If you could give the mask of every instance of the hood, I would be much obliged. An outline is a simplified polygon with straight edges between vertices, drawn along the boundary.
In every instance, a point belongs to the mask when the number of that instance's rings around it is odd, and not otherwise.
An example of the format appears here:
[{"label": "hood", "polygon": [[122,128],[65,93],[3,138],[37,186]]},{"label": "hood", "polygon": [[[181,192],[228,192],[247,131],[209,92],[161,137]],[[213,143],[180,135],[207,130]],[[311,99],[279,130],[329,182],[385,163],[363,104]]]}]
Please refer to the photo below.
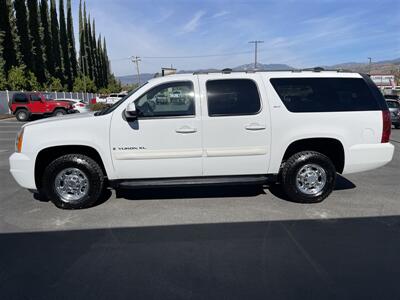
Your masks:
[{"label": "hood", "polygon": [[42,119],[27,123],[22,126],[23,128],[25,127],[32,126],[38,124],[61,122],[78,119],[83,119],[94,118],[94,112],[89,112],[87,113],[80,113],[70,114],[58,117],[51,117]]}]

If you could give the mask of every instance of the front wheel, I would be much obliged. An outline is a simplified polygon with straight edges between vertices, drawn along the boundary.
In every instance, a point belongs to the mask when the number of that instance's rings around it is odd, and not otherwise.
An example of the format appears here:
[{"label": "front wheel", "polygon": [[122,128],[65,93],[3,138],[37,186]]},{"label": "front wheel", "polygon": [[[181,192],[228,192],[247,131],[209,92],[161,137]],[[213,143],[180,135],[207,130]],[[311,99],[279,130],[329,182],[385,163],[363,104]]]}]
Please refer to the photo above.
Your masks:
[{"label": "front wheel", "polygon": [[17,120],[21,122],[25,122],[29,120],[30,114],[28,111],[29,110],[23,109],[19,109],[16,113],[15,115]]},{"label": "front wheel", "polygon": [[104,189],[104,176],[101,168],[96,161],[87,156],[80,154],[69,154],[60,157],[51,162],[46,168],[43,175],[42,182],[43,191],[47,198],[53,202],[57,207],[65,209],[78,209],[92,206],[100,197]]},{"label": "front wheel", "polygon": [[315,203],[320,202],[327,198],[332,191],[335,185],[336,175],[335,167],[328,157],[318,152],[310,151],[304,151],[293,155],[286,161],[282,169],[281,178],[282,176],[282,188],[289,199],[295,202],[308,203]]}]

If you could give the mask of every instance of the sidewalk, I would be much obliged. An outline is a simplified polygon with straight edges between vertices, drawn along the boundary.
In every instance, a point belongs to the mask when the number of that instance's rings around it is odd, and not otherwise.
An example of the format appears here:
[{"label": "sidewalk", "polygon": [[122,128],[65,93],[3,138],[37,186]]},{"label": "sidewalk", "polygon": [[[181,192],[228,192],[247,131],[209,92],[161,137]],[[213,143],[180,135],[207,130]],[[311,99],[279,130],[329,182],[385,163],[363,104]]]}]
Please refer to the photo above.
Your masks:
[{"label": "sidewalk", "polygon": [[15,117],[14,116],[10,114],[0,114],[0,120],[11,118]]}]

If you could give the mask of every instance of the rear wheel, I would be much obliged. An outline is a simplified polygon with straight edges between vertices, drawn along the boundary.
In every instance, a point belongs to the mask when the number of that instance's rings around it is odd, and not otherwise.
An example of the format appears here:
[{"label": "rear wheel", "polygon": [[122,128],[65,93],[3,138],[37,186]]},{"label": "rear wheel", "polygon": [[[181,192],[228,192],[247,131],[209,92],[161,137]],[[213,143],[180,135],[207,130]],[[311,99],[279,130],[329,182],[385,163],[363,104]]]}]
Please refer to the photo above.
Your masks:
[{"label": "rear wheel", "polygon": [[21,122],[25,122],[29,120],[30,114],[28,110],[24,109],[19,109],[15,114],[17,120]]},{"label": "rear wheel", "polygon": [[292,201],[304,203],[315,203],[320,202],[330,195],[334,187],[336,178],[336,171],[334,165],[328,157],[318,152],[310,151],[304,151],[293,155],[284,164],[281,175],[282,179],[282,187],[287,197]]},{"label": "rear wheel", "polygon": [[43,191],[47,198],[53,202],[57,207],[65,209],[78,209],[92,206],[100,197],[104,189],[104,176],[101,167],[94,160],[87,156],[80,154],[69,154],[60,157],[51,162],[46,168],[43,175],[42,182]]},{"label": "rear wheel", "polygon": [[66,111],[63,109],[57,109],[53,112],[53,116],[60,117],[58,116],[62,116],[66,114]]},{"label": "rear wheel", "polygon": [[394,124],[395,129],[400,129],[400,124],[396,124],[395,126]]}]

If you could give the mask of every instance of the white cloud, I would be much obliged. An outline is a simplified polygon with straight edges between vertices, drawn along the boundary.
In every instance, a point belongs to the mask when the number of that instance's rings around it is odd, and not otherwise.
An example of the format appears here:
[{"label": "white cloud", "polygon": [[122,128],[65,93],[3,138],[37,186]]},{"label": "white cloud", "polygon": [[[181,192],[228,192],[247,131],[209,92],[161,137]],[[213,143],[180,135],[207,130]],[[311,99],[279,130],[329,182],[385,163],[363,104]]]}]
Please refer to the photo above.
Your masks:
[{"label": "white cloud", "polygon": [[181,34],[187,33],[195,31],[198,27],[200,23],[201,18],[205,15],[205,12],[201,10],[199,11],[197,11],[190,21],[185,24],[182,29]]},{"label": "white cloud", "polygon": [[230,12],[225,10],[224,10],[222,11],[221,11],[217,13],[216,13],[211,17],[215,18],[219,18],[227,15],[231,13]]}]

